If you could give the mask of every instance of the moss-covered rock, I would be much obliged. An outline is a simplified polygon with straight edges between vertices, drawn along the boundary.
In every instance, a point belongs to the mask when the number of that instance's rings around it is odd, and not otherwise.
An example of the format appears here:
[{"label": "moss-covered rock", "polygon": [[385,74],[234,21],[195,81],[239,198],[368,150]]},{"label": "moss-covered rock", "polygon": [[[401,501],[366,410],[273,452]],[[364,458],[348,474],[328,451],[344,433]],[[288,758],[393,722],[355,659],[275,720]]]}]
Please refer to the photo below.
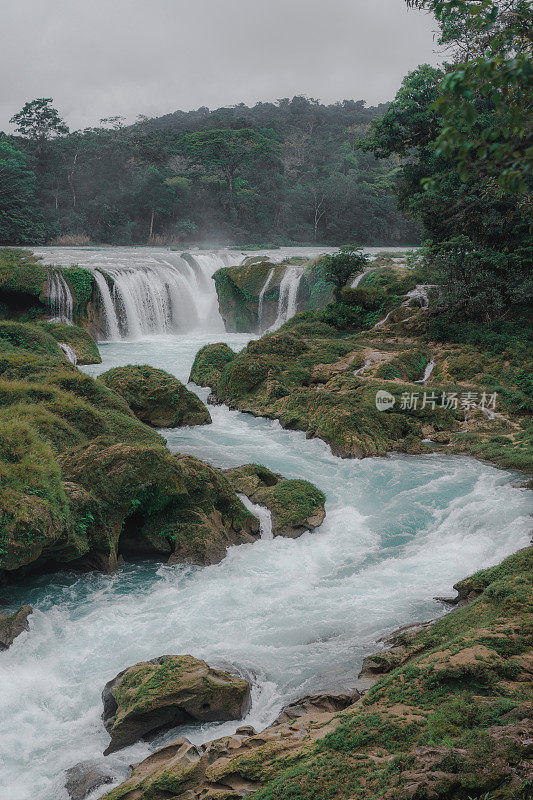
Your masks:
[{"label": "moss-covered rock", "polygon": [[101,363],[101,357],[96,343],[89,333],[76,325],[70,325],[59,323],[41,323],[41,326],[59,342],[69,345],[75,353],[78,364],[83,365]]},{"label": "moss-covered rock", "polygon": [[206,345],[197,352],[191,371],[189,380],[203,387],[214,386],[225,366],[235,358],[236,354],[226,343],[216,343],[214,344]]},{"label": "moss-covered rock", "polygon": [[53,287],[56,279],[60,279],[71,295],[73,320],[94,332],[102,328],[100,300],[94,277],[90,271],[79,266],[66,267],[45,266],[41,259],[29,251],[16,248],[0,248],[0,318],[17,320],[22,322],[41,321],[56,314],[53,299]]},{"label": "moss-covered rock", "polygon": [[74,568],[114,570],[120,554],[156,553],[166,558],[204,564],[222,560],[229,545],[256,541],[259,521],[245,509],[224,474],[190,456],[174,456],[168,451],[162,436],[136,418],[123,397],[66,362],[47,326],[5,322],[0,323],[0,580],[15,579],[32,570],[51,569],[67,563]]},{"label": "moss-covered rock", "polygon": [[297,301],[299,310],[322,308],[332,299],[332,288],[325,283],[320,267],[319,259],[312,261],[298,256],[275,264],[259,256],[246,259],[242,265],[229,267],[218,270],[214,276],[218,296],[220,312],[224,320],[226,329],[233,332],[251,332],[259,330],[267,330],[277,320],[281,282],[289,265],[301,265],[305,268],[299,284]]},{"label": "moss-covered rock", "polygon": [[162,370],[147,366],[136,366],[130,365],[111,369],[99,376],[98,380],[123,397],[138,419],[155,427],[163,427],[168,428],[191,425],[201,425],[211,423],[210,413],[198,397],[173,376]]},{"label": "moss-covered rock", "polygon": [[33,610],[31,606],[27,605],[23,605],[18,611],[8,615],[0,613],[0,651],[8,649],[16,638],[23,632],[29,630],[29,625],[28,618]]},{"label": "moss-covered rock", "polygon": [[106,685],[102,695],[104,707],[104,724],[112,739],[104,754],[109,754],[163,728],[172,727],[191,720],[208,721],[223,721],[243,718],[250,706],[250,687],[248,681],[219,670],[212,669],[206,662],[187,655],[179,656],[165,655],[127,668]]},{"label": "moss-covered rock", "polygon": [[[500,355],[469,345],[431,341],[428,332],[434,326],[431,310],[406,308],[397,292],[406,289],[416,277],[408,275],[397,277],[401,270],[387,269],[386,274],[377,270],[379,282],[348,291],[351,302],[342,301],[321,311],[299,313],[277,331],[252,342],[208,375],[213,400],[253,414],[278,419],[285,428],[302,430],[327,442],[335,454],[344,457],[381,456],[393,451],[415,454],[431,452],[467,453],[509,467],[531,470],[531,389],[526,374],[530,364],[522,343]],[[376,407],[376,396],[380,390],[392,395],[395,404],[384,411]],[[479,406],[491,395],[497,398],[496,415]],[[393,311],[388,322],[375,328],[376,313],[381,320],[385,308]],[[209,350],[199,354],[199,363],[210,358]],[[382,299],[385,304],[381,311],[372,310]],[[428,379],[425,369],[431,360],[433,368]],[[468,364],[473,365],[467,377]]]},{"label": "moss-covered rock", "polygon": [[249,464],[227,470],[225,474],[236,491],[246,495],[252,502],[265,506],[271,511],[273,534],[292,538],[296,538],[306,531],[311,531],[321,525],[325,518],[325,496],[319,489],[309,482],[301,479],[288,479],[260,465]]}]

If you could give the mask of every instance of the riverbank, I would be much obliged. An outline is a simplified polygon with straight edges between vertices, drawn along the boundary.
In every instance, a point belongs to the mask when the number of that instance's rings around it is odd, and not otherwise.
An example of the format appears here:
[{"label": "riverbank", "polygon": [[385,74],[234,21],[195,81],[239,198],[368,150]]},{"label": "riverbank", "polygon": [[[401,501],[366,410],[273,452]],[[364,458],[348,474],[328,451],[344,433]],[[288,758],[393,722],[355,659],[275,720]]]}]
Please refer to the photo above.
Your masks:
[{"label": "riverbank", "polygon": [[531,396],[527,339],[500,336],[496,342],[488,336],[485,342],[449,341],[439,333],[439,318],[419,302],[428,294],[412,292],[405,300],[397,294],[398,278],[391,269],[387,281],[379,287],[379,271],[367,276],[357,289],[346,290],[343,301],[317,312],[304,312],[293,317],[277,331],[264,336],[234,355],[226,347],[221,361],[222,344],[200,350],[191,371],[191,380],[212,388],[211,401],[223,403],[245,412],[278,420],[286,428],[301,430],[328,443],[335,454],[348,458],[386,455],[390,452],[420,453],[466,453],[506,468],[533,471],[531,439]]},{"label": "riverbank", "polygon": [[234,734],[198,747],[181,738],[134,767],[132,775],[125,783],[104,796],[106,800],[144,799],[157,800],[170,796],[196,799],[209,797],[308,800],[319,797],[364,799],[383,797],[390,800],[480,797],[501,800],[531,797],[533,782],[530,756],[533,728],[529,712],[530,688],[533,669],[531,642],[531,588],[533,547],[507,558],[501,565],[474,575],[457,586],[460,596],[469,598],[468,605],[415,632],[398,632],[403,648],[402,660],[395,668],[383,658],[383,675],[368,692],[342,713],[323,713],[320,708],[260,732],[240,727]]}]

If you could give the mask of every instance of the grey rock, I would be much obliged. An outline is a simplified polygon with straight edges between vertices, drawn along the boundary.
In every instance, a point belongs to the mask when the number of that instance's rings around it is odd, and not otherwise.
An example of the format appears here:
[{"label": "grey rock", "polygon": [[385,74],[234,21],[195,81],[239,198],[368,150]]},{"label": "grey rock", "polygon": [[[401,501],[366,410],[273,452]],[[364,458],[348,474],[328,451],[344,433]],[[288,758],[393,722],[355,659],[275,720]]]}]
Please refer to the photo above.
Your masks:
[{"label": "grey rock", "polygon": [[16,637],[20,635],[23,631],[29,630],[29,626],[28,617],[33,611],[32,607],[28,605],[23,605],[18,611],[10,615],[0,614],[0,650],[7,650],[11,645]]},{"label": "grey rock", "polygon": [[286,723],[310,714],[331,713],[342,711],[360,699],[361,695],[357,688],[349,691],[326,690],[318,693],[307,695],[294,701],[283,708],[281,712],[273,723],[275,725]]},{"label": "grey rock", "polygon": [[65,787],[71,800],[84,800],[92,791],[101,786],[110,783],[114,780],[114,776],[110,775],[108,771],[104,770],[96,761],[83,761],[65,771]]}]

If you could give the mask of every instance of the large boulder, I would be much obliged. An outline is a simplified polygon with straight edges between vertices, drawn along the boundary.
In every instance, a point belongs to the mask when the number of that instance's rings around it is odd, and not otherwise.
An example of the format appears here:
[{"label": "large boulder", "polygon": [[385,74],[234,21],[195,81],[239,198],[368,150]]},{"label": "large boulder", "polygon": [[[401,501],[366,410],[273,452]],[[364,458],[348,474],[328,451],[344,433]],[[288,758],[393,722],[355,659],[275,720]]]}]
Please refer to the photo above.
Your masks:
[{"label": "large boulder", "polygon": [[0,651],[8,649],[11,645],[16,637],[25,631],[29,630],[28,616],[32,613],[32,607],[28,605],[23,605],[18,611],[10,615],[0,614]]},{"label": "large boulder", "polygon": [[260,465],[248,464],[227,470],[225,474],[236,491],[247,496],[252,502],[265,506],[271,511],[273,535],[296,538],[306,531],[310,531],[320,526],[325,518],[325,496],[317,487],[307,481],[299,479],[288,479]]},{"label": "large boulder", "polygon": [[207,721],[224,721],[242,718],[248,711],[250,704],[250,687],[248,681],[219,670],[212,669],[206,662],[187,655],[176,656],[165,655],[146,662],[141,662],[121,672],[105,686],[102,696],[104,707],[103,719],[111,741],[104,754],[111,753],[161,729],[172,727],[192,720]]},{"label": "large boulder", "polygon": [[123,397],[137,417],[143,422],[156,427],[170,428],[183,426],[208,424],[212,421],[209,412],[198,397],[173,376],[163,370],[144,365],[140,366],[129,365],[111,369],[99,376],[98,380]]}]

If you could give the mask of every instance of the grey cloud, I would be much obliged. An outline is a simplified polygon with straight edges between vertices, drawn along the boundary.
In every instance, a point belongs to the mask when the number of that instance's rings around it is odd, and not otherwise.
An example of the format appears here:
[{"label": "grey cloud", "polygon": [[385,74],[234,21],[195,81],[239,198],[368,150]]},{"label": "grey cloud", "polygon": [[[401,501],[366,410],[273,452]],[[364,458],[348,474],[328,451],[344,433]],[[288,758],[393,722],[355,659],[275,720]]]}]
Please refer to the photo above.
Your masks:
[{"label": "grey cloud", "polygon": [[406,9],[404,0],[200,0],[23,0],[9,4],[4,0],[1,23],[3,44],[0,54],[0,129],[9,130],[8,120],[26,101],[35,97],[50,96],[73,129],[97,124],[101,117],[119,114],[132,122],[138,114],[156,115],[205,105],[211,107],[304,94],[329,102],[346,98],[380,102],[393,98],[404,74],[421,62],[436,63],[433,38],[434,21],[428,15]]}]

